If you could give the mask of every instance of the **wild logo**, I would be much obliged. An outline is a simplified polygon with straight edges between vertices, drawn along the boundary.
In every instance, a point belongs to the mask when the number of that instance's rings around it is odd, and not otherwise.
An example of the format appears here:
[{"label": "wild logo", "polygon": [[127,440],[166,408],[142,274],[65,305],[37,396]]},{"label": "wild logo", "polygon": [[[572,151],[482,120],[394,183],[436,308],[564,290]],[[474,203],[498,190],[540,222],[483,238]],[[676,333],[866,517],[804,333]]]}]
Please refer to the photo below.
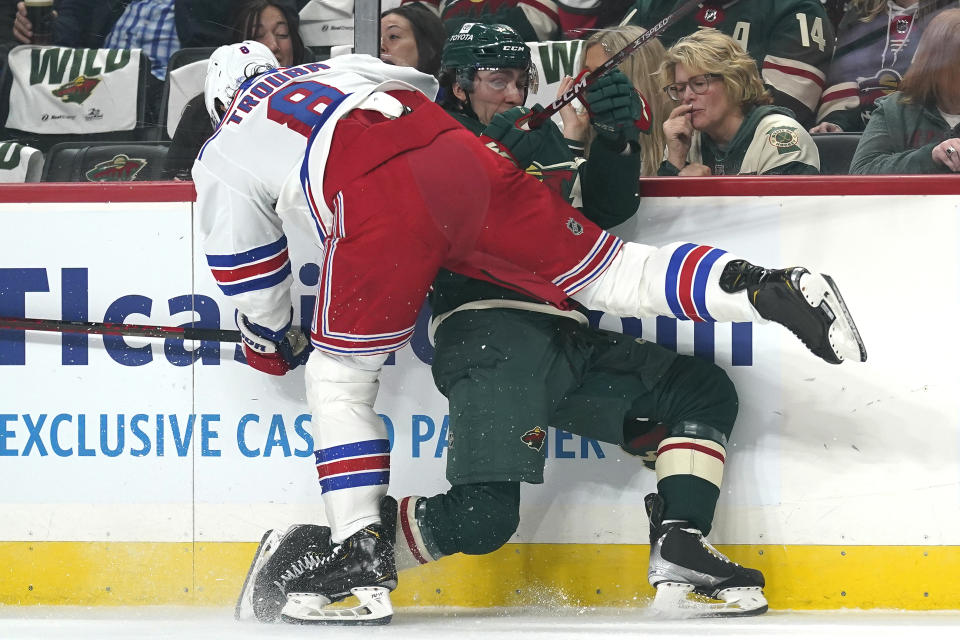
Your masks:
[{"label": "wild logo", "polygon": [[785,126],[778,126],[766,132],[767,134],[769,143],[776,148],[779,154],[787,153],[797,151],[800,149],[798,145],[799,137],[796,128]]},{"label": "wild logo", "polygon": [[538,426],[526,432],[521,436],[521,440],[530,448],[536,451],[541,451],[544,442],[548,433]]},{"label": "wild logo", "polygon": [[131,158],[124,154],[118,154],[114,158],[97,164],[84,175],[90,182],[110,182],[133,181],[141,170],[149,163],[144,159]]},{"label": "wild logo", "polygon": [[563,163],[547,166],[543,166],[535,162],[525,169],[526,173],[536,178],[556,193],[559,193],[567,197],[574,185],[576,174],[576,170],[572,167],[572,163]]},{"label": "wild logo", "polygon": [[60,98],[64,103],[76,103],[81,104],[90,96],[96,86],[100,83],[101,79],[97,77],[87,77],[83,75],[79,75],[73,80],[64,84],[52,91],[53,95]]}]

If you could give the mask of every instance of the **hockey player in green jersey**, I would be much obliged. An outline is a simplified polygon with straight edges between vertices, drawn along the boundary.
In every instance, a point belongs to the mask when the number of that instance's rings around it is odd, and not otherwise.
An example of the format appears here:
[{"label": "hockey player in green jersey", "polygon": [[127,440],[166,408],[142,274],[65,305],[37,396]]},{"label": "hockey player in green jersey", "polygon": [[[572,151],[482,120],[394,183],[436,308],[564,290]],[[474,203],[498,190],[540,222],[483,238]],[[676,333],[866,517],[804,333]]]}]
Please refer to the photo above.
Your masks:
[{"label": "hockey player in green jersey", "polygon": [[[660,37],[667,47],[682,37],[703,28],[714,28],[732,37],[754,60],[777,105],[789,108],[804,128],[813,126],[815,112],[824,87],[826,70],[834,50],[834,29],[820,0],[706,0],[694,12],[671,24]],[[631,22],[649,28],[669,14],[680,4],[680,0],[637,0]]]},{"label": "hockey player in green jersey", "polygon": [[817,147],[805,129],[793,119],[790,110],[773,105],[751,60],[730,37],[713,29],[704,29],[683,38],[667,51],[658,74],[669,97],[677,104],[663,126],[667,141],[666,156],[660,167],[659,175],[666,176],[818,174],[820,165]]}]

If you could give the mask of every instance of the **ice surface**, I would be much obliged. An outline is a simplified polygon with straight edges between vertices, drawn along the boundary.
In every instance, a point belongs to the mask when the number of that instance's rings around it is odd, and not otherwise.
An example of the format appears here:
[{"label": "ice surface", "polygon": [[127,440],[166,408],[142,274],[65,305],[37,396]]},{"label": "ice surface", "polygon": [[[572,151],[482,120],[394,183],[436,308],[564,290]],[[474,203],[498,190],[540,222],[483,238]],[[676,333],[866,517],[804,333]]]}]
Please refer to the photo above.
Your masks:
[{"label": "ice surface", "polygon": [[584,609],[499,609],[407,608],[396,611],[392,624],[376,627],[350,627],[243,624],[233,621],[232,610],[216,608],[180,607],[108,608],[0,606],[0,637],[4,640],[152,640],[156,639],[197,640],[239,640],[377,638],[387,640],[484,639],[556,640],[560,638],[648,638],[655,640],[714,638],[815,638],[819,640],[901,639],[910,640],[954,640],[960,637],[960,612],[843,611],[829,612],[796,612],[776,611],[754,618],[740,619],[667,621],[654,618],[645,610]]}]

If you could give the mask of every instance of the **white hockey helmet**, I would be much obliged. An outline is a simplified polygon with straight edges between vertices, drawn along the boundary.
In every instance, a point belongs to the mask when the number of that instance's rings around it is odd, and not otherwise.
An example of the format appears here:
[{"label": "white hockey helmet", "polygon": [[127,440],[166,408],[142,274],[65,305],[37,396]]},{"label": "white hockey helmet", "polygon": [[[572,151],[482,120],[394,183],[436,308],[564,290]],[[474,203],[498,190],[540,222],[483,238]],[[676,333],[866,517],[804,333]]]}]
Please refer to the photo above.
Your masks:
[{"label": "white hockey helmet", "polygon": [[248,40],[238,43],[221,46],[215,50],[209,59],[204,89],[205,105],[214,127],[218,126],[225,112],[242,83],[251,78],[279,66],[277,59],[265,45],[256,41]]}]

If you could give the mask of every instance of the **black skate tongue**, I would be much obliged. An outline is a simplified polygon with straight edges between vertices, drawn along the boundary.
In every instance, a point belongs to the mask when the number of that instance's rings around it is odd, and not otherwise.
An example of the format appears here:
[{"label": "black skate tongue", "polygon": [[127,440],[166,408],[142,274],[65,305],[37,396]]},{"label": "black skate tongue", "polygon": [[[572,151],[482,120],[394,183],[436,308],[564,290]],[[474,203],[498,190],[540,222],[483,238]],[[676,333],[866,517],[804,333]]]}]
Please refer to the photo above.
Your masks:
[{"label": "black skate tongue", "polygon": [[651,493],[646,496],[644,500],[646,510],[650,524],[650,531],[651,545],[654,542],[658,532],[662,525],[664,506],[663,499],[656,493]]}]

